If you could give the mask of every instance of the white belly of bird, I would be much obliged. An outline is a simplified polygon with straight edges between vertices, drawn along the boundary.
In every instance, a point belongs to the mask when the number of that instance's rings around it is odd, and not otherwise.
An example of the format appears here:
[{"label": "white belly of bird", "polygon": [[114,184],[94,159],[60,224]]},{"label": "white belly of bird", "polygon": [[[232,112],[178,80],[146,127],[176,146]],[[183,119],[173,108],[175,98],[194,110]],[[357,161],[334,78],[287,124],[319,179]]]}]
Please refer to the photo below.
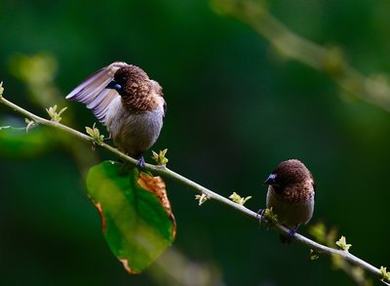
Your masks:
[{"label": "white belly of bird", "polygon": [[138,156],[151,147],[156,141],[160,133],[163,123],[163,116],[164,112],[162,107],[152,111],[139,112],[137,113],[129,111],[124,108],[120,96],[112,101],[106,116],[106,122],[107,128],[116,146],[122,151],[132,156]]}]

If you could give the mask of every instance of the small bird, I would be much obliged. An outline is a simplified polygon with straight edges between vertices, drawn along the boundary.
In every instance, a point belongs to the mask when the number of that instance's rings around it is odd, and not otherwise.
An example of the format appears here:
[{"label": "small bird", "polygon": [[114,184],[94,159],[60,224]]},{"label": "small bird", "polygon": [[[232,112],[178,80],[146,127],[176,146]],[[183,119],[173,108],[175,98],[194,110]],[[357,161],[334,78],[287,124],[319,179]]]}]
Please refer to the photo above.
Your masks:
[{"label": "small bird", "polygon": [[277,167],[268,177],[265,182],[268,186],[266,202],[267,209],[272,207],[273,212],[277,215],[278,222],[290,229],[289,234],[290,238],[294,235],[300,224],[307,224],[313,215],[314,207],[315,183],[311,173],[301,161],[295,159],[291,159],[280,163]]},{"label": "small bird", "polygon": [[166,112],[166,103],[163,97],[162,89],[158,82],[151,80],[145,72],[139,67],[122,62],[114,62],[98,71],[89,77],[66,96],[67,99],[84,103],[94,114],[99,121],[105,125],[115,145],[123,152],[135,158],[139,159],[138,165],[143,167],[145,162],[142,154],[153,145],[159,136],[163,123],[163,119]]}]

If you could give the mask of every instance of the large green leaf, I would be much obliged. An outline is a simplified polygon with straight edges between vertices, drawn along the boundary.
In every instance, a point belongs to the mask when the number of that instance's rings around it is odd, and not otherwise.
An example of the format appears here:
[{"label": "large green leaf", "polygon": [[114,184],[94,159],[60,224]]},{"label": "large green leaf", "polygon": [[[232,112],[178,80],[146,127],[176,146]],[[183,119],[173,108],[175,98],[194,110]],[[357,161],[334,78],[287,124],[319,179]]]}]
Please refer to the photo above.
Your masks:
[{"label": "large green leaf", "polygon": [[166,195],[165,184],[160,177],[153,177],[144,173],[139,173],[135,168],[125,175],[120,164],[110,161],[106,161],[91,168],[87,177],[87,186],[88,192],[101,217],[103,232],[110,248],[129,273],[139,273],[152,263],[174,240],[176,229],[175,221]]}]

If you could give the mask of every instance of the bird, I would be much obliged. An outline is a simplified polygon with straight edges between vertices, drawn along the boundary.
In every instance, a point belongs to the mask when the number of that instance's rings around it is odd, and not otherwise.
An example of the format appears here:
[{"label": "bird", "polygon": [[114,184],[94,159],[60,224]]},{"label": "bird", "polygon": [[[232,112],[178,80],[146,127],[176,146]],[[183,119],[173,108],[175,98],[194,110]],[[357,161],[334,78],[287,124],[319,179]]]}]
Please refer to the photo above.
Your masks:
[{"label": "bird", "polygon": [[90,76],[70,92],[66,97],[68,100],[80,102],[86,105],[93,113],[100,122],[105,125],[114,144],[121,151],[132,157],[138,159],[138,166],[143,167],[145,163],[143,155],[157,140],[163,125],[163,120],[166,113],[166,102],[163,96],[162,88],[158,82],[150,79],[146,72],[136,65],[128,64],[124,62],[114,62],[109,65],[99,70]]},{"label": "bird", "polygon": [[266,205],[268,209],[272,208],[273,213],[277,214],[277,221],[289,229],[288,237],[282,235],[280,239],[284,242],[288,242],[294,235],[301,224],[305,224],[309,222],[313,215],[314,209],[315,185],[314,179],[308,168],[300,161],[296,159],[291,159],[282,162],[272,171],[265,181],[265,183],[268,187],[266,199]]}]

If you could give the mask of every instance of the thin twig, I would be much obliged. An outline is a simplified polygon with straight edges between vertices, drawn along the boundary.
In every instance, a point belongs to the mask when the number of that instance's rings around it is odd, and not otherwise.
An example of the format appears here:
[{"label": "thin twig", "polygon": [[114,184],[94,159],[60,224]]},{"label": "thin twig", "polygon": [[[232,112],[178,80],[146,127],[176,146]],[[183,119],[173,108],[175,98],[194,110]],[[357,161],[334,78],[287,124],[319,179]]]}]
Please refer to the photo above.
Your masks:
[{"label": "thin twig", "polygon": [[[149,164],[145,164],[145,169],[175,181],[201,194],[205,194],[211,199],[213,199],[238,211],[256,220],[260,220],[263,218],[260,215],[242,205],[238,204],[183,176],[163,166]],[[294,239],[310,248],[322,253],[329,255],[338,255],[347,261],[364,269],[373,274],[381,279],[382,275],[379,269],[349,252],[336,249],[320,244],[300,234],[296,233]],[[93,143],[97,142],[91,137],[58,122],[45,119],[30,112],[4,98],[0,92],[0,102],[24,116],[29,118],[37,123],[58,129],[70,134],[78,138]],[[121,152],[117,149],[103,142],[96,145],[98,145],[114,154],[118,157],[134,165],[137,165],[137,160]],[[275,228],[281,233],[288,234],[289,230],[285,227],[279,224],[275,224]]]}]

